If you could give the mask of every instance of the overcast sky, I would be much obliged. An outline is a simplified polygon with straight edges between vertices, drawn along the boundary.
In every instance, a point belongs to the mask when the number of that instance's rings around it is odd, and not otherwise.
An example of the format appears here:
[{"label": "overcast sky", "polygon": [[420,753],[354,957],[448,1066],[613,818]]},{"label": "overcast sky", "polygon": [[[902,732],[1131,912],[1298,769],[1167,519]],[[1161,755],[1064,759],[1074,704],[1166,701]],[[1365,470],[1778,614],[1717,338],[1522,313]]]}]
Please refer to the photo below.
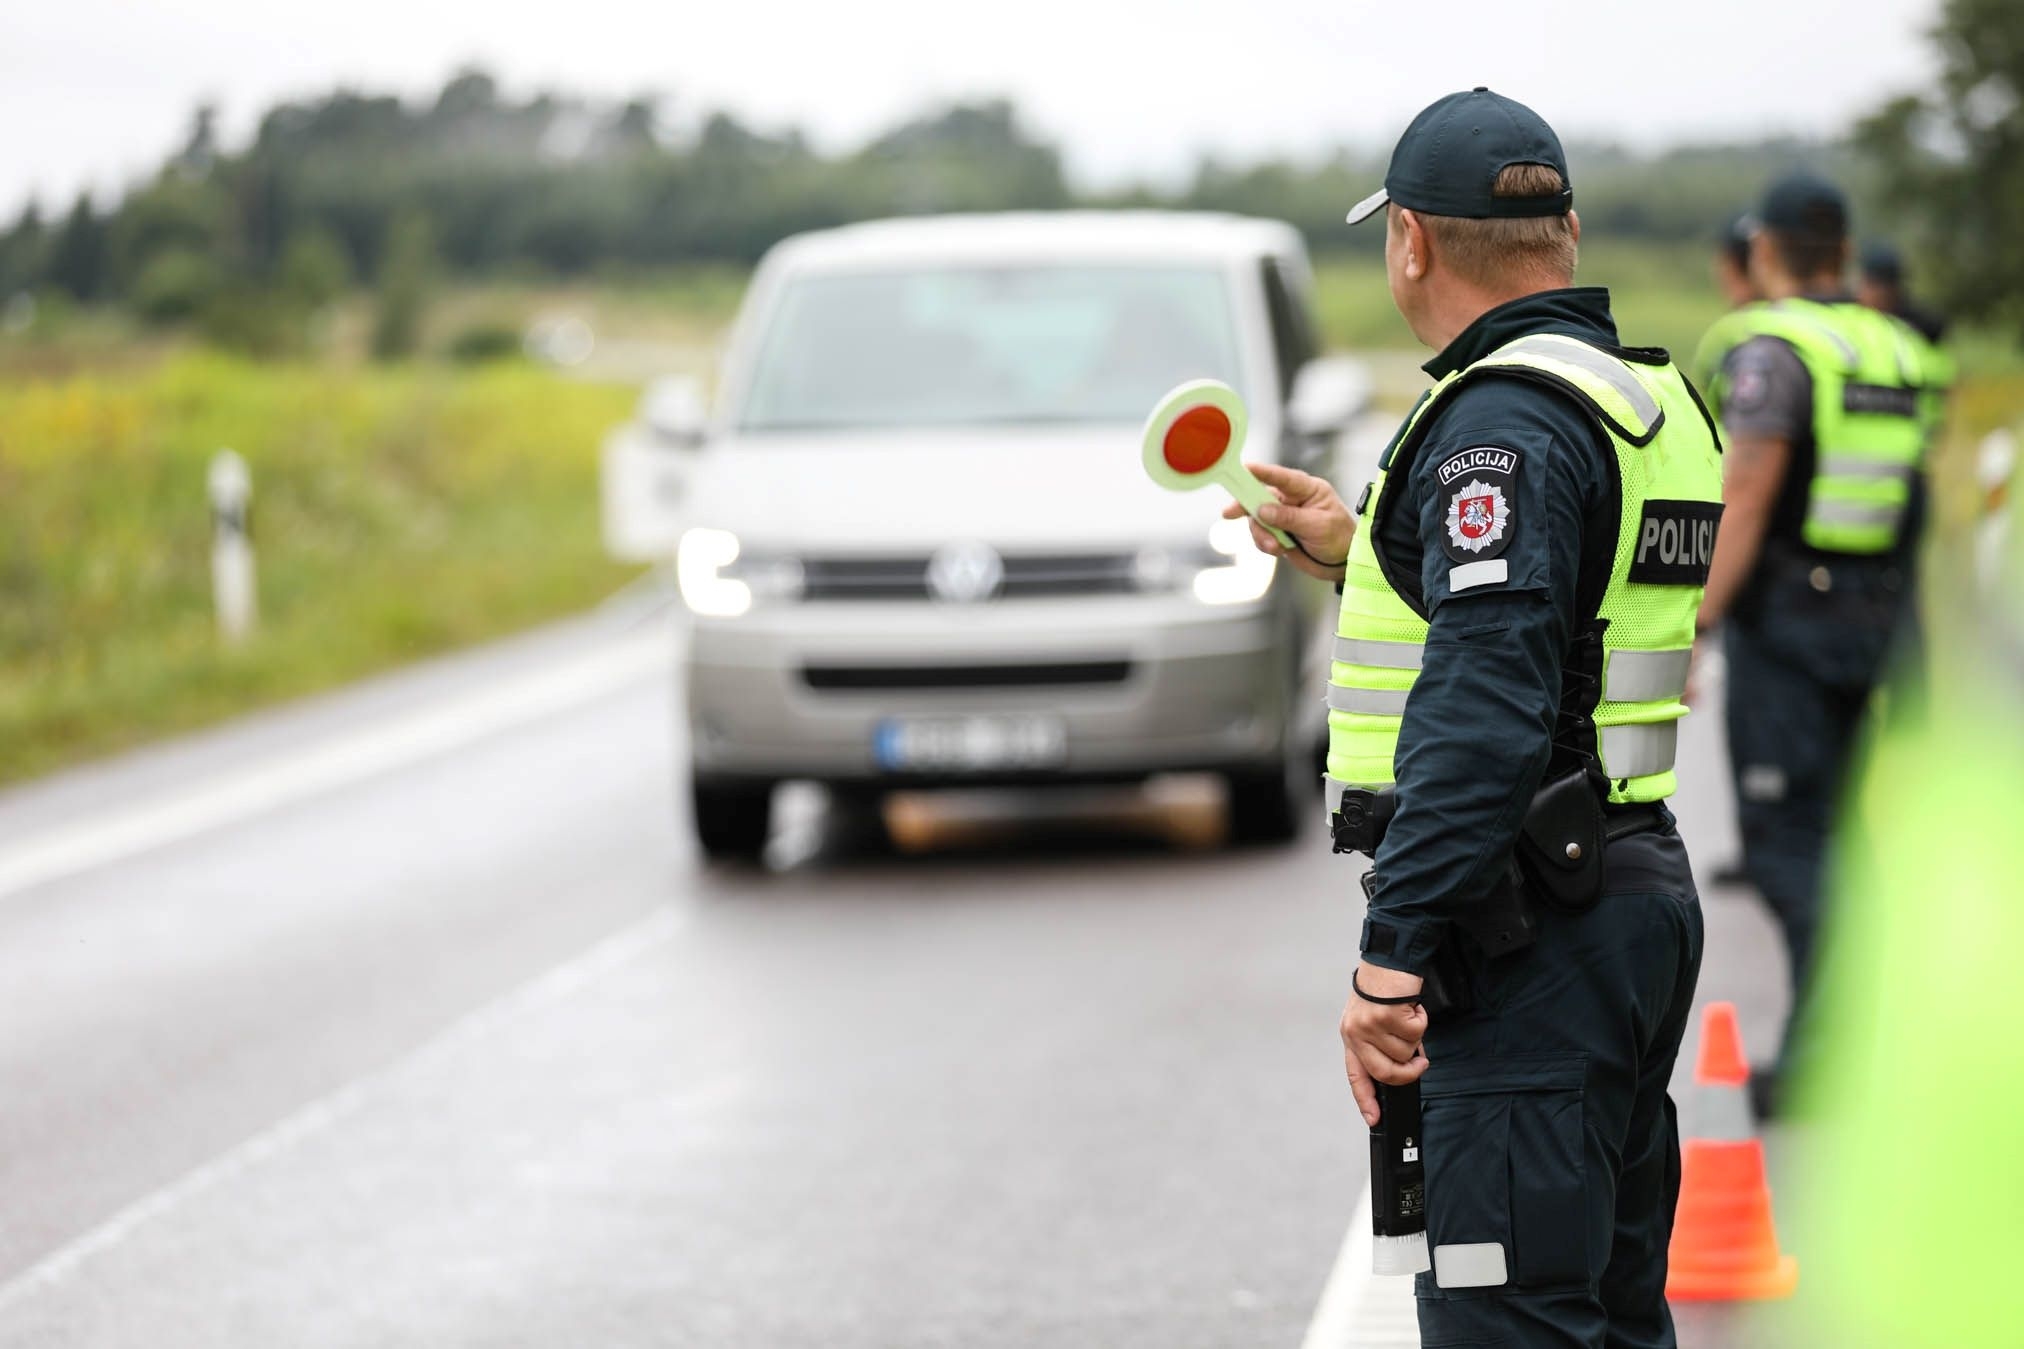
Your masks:
[{"label": "overcast sky", "polygon": [[1613,0],[1452,0],[1382,5],[1341,1],[1023,0],[1001,7],[968,0],[816,0],[804,3],[578,0],[548,4],[485,0],[0,0],[0,210],[9,214],[32,194],[55,210],[84,185],[115,191],[178,144],[198,100],[219,103],[228,145],[240,144],[271,101],[346,84],[421,98],[461,64],[484,64],[517,96],[541,86],[610,97],[661,90],[675,115],[721,106],[760,126],[802,125],[824,147],[843,146],[937,99],[999,93],[1016,99],[1034,129],[1061,142],[1080,182],[1176,176],[1202,151],[1304,155],[1341,142],[1388,147],[1416,108],[1451,90],[1483,83],[1532,104],[1568,138],[1610,137],[1641,146],[1779,132],[1833,133],[1887,94],[1929,81],[1934,62],[1924,37],[1939,0],[1703,0],[1666,6]]}]

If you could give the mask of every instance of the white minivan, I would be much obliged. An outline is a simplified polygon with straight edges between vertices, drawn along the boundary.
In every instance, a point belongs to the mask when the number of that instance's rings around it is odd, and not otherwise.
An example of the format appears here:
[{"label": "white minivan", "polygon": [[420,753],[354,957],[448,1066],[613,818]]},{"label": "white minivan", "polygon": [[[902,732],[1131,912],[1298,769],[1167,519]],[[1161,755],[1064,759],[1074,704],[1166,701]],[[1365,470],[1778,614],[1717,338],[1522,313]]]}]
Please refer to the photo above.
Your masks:
[{"label": "white minivan", "polygon": [[1174,771],[1212,771],[1227,781],[1232,835],[1247,842],[1289,838],[1316,805],[1331,592],[1254,551],[1242,521],[1221,521],[1222,493],[1168,494],[1143,475],[1140,428],[1159,397],[1179,381],[1210,376],[1236,386],[1251,408],[1247,455],[1328,473],[1336,437],[1368,401],[1368,379],[1354,361],[1320,357],[1311,317],[1311,273],[1299,235],[1284,223],[1209,214],[1065,212],[913,218],[848,226],[785,240],[759,265],[734,328],[713,409],[679,386],[650,394],[642,419],[682,490],[677,580],[693,622],[684,653],[690,792],[697,840],[710,857],[754,857],[767,838],[773,789],[786,779],[817,780],[848,801],[904,786],[1123,781]]}]

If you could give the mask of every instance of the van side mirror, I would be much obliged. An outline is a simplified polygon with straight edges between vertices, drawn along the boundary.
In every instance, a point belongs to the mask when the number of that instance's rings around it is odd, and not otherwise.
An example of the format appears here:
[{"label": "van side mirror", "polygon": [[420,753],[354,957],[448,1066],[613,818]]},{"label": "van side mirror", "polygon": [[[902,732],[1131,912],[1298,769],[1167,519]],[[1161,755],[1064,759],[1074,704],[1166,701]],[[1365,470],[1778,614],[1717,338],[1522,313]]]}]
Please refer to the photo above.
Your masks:
[{"label": "van side mirror", "polygon": [[649,384],[642,397],[638,412],[639,421],[659,440],[678,448],[692,449],[701,445],[707,433],[708,413],[699,380],[692,376],[661,376]]},{"label": "van side mirror", "polygon": [[1288,426],[1302,436],[1325,436],[1340,433],[1370,402],[1372,383],[1364,364],[1350,357],[1330,356],[1309,360],[1297,373],[1288,403]]}]

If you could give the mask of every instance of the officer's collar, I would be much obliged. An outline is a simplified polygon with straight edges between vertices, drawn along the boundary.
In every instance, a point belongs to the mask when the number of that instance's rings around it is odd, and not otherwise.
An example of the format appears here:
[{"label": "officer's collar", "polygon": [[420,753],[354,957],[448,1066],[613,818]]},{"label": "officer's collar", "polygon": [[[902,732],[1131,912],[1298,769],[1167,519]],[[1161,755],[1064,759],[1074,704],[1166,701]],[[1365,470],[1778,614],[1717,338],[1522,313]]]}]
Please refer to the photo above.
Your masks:
[{"label": "officer's collar", "polygon": [[1543,332],[1564,334],[1613,348],[1620,342],[1610,308],[1610,296],[1606,287],[1573,287],[1532,293],[1487,310],[1422,368],[1437,380],[1463,369],[1517,338]]}]

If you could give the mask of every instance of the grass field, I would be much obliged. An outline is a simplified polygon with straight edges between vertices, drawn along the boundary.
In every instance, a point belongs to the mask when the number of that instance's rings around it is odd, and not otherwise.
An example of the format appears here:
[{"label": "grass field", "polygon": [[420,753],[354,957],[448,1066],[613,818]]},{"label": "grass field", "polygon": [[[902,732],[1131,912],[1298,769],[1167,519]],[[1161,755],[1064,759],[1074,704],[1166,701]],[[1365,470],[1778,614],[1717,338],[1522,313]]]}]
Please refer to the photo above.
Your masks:
[{"label": "grass field", "polygon": [[[623,583],[629,573],[604,559],[596,521],[596,458],[601,434],[630,411],[634,394],[624,387],[568,382],[520,362],[463,370],[429,365],[387,370],[265,365],[187,352],[144,367],[0,382],[0,495],[9,503],[0,540],[0,780],[14,779],[581,608]],[[205,465],[219,446],[236,448],[252,466],[262,628],[241,650],[222,649],[212,631]]]}]

